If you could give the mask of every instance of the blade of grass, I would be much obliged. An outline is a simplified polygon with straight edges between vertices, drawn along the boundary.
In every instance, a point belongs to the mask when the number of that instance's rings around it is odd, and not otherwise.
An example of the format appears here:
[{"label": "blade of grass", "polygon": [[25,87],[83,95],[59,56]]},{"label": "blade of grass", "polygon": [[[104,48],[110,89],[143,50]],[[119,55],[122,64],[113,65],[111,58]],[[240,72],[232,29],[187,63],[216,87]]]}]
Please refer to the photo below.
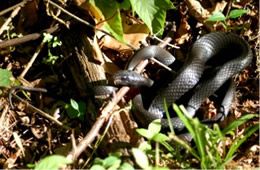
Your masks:
[{"label": "blade of grass", "polygon": [[[195,134],[194,128],[193,128],[191,123],[192,119],[189,118],[184,115],[185,113],[183,114],[183,111],[175,104],[173,104],[173,108],[177,114],[184,124],[186,128],[187,128],[189,132],[192,136],[194,139],[196,136],[196,132]],[[183,147],[189,150],[194,156],[195,157],[200,160],[200,158],[194,149],[192,149],[189,147],[185,145],[183,145]],[[185,107],[181,108],[185,111],[184,112],[187,111],[183,108]],[[181,141],[179,144],[182,145]]]},{"label": "blade of grass", "polygon": [[188,151],[195,157],[199,160],[200,160],[200,158],[196,151],[192,148],[186,143],[175,135],[170,134],[170,138],[177,142],[177,143]]},{"label": "blade of grass", "polygon": [[250,127],[246,129],[244,134],[246,135],[243,138],[239,139],[240,138],[235,139],[235,141],[233,143],[226,156],[225,161],[230,159],[232,156],[237,150],[240,145],[244,142],[245,142],[246,139],[252,135],[255,131],[259,129],[259,124],[257,124],[257,125]]},{"label": "blade of grass", "polygon": [[179,117],[182,121],[185,126],[191,134],[193,138],[196,136],[195,132],[191,124],[188,120],[188,117],[184,116],[185,112],[184,111],[184,115],[183,113],[180,109],[176,104],[173,104],[173,108]]},{"label": "blade of grass", "polygon": [[201,157],[205,157],[205,148],[206,142],[204,141],[206,141],[205,137],[205,133],[204,129],[201,128],[198,119],[194,119],[193,124],[194,122],[194,126],[195,134],[196,134],[194,140],[196,144],[198,151]]},{"label": "blade of grass", "polygon": [[222,134],[224,135],[235,129],[237,127],[244,123],[250,119],[259,115],[255,114],[248,114],[242,117],[237,120],[236,120],[226,127],[226,128],[222,130]]},{"label": "blade of grass", "polygon": [[236,155],[233,155],[233,156],[226,160],[221,164],[214,169],[225,169],[225,167],[230,161],[234,159]]},{"label": "blade of grass", "polygon": [[172,134],[175,134],[171,120],[168,110],[167,105],[166,99],[164,99],[164,108],[168,122],[170,130]]}]

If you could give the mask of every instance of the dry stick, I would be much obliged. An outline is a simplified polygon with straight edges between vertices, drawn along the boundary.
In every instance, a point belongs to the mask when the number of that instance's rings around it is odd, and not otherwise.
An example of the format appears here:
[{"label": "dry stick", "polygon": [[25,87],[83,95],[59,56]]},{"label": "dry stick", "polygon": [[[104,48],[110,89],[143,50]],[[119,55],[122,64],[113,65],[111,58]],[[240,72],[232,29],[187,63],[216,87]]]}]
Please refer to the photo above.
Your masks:
[{"label": "dry stick", "polygon": [[[16,45],[30,41],[35,40],[41,37],[43,35],[40,33],[31,33],[33,34],[29,34],[24,36],[20,38],[16,38],[1,42],[0,43],[0,49],[3,48]],[[59,26],[58,24],[50,28],[44,30],[41,32],[46,32],[51,34],[52,33],[58,30]]]},{"label": "dry stick", "polygon": [[206,21],[207,17],[204,16],[207,16],[211,13],[206,9],[204,9],[202,5],[201,5],[199,1],[195,0],[184,0],[185,3],[188,7],[189,12],[195,19],[203,24],[210,32],[214,31],[214,28],[213,23],[207,22]]},{"label": "dry stick", "polygon": [[42,41],[41,43],[37,48],[34,54],[28,63],[23,71],[20,75],[19,77],[23,78],[28,71],[29,70],[36,59],[38,55],[42,49],[45,43],[45,42]]},{"label": "dry stick", "polygon": [[[116,104],[123,98],[128,91],[129,91],[130,87],[127,86],[123,86],[116,94],[112,100],[103,108],[101,112],[101,116],[98,118],[97,119],[95,123],[92,127],[90,131],[88,133],[77,146],[77,147],[72,149],[72,151],[67,155],[67,159],[72,160],[72,161],[77,159],[80,154],[90,145],[97,136],[99,131],[103,125],[106,120],[108,120],[108,119],[112,113],[111,112]],[[141,73],[141,71],[145,68],[148,63],[148,60],[143,60],[145,61],[140,62],[136,68],[135,70],[137,73]],[[159,46],[163,48],[164,47],[166,46],[166,43],[160,43]],[[167,43],[171,41],[173,39],[169,38],[167,39]]]},{"label": "dry stick", "polygon": [[42,116],[50,120],[51,121],[55,123],[53,124],[55,124],[62,127],[63,128],[69,130],[73,129],[69,127],[70,126],[65,125],[61,122],[51,116],[47,113],[37,108],[25,101],[21,98],[15,94],[12,94],[14,97],[15,98],[21,102],[25,103],[28,108],[38,113]]},{"label": "dry stick", "polygon": [[26,0],[28,1],[23,1],[15,5],[4,10],[0,12],[0,16],[1,16],[10,11],[11,11],[17,7],[20,7],[18,6],[22,7],[23,6],[28,2],[33,1],[31,0]]},{"label": "dry stick", "polygon": [[16,15],[17,15],[21,8],[19,5],[16,9],[15,7],[15,9],[11,14],[10,16],[5,22],[0,29],[0,36],[4,31],[4,29],[5,31],[8,25]]},{"label": "dry stick", "polygon": [[169,46],[173,48],[180,49],[180,47],[169,43],[167,43],[163,40],[162,40],[155,35],[152,37],[162,43],[164,43]]}]

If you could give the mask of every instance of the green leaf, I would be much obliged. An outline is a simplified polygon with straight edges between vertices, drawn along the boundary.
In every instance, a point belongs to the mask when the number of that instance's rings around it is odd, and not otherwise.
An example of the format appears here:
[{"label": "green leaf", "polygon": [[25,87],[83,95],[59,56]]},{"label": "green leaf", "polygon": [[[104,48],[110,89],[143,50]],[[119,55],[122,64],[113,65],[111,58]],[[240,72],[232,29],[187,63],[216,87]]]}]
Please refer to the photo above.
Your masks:
[{"label": "green leaf", "polygon": [[142,168],[145,169],[149,167],[149,162],[147,157],[145,153],[139,149],[135,148],[132,148],[132,152],[135,160],[138,165]]},{"label": "green leaf", "polygon": [[149,124],[148,128],[148,132],[149,131],[154,134],[156,134],[160,132],[161,128],[161,120],[159,119],[157,119],[155,120]]},{"label": "green leaf", "polygon": [[155,135],[152,139],[157,142],[161,143],[162,142],[169,140],[169,137],[161,133],[159,133]]},{"label": "green leaf", "polygon": [[86,109],[87,111],[86,107],[87,109],[86,104],[86,103],[82,101],[80,101],[78,105],[79,105],[79,109],[78,116],[80,120],[84,121],[84,117],[86,113]]},{"label": "green leaf", "polygon": [[143,151],[145,152],[151,150],[152,148],[151,144],[146,141],[145,141],[141,143],[138,148]]},{"label": "green leaf", "polygon": [[53,48],[58,47],[56,46],[61,46],[62,45],[62,41],[59,40],[57,36],[55,36],[53,40],[52,47]]},{"label": "green leaf", "polygon": [[206,22],[210,22],[221,21],[225,21],[226,18],[222,12],[217,12],[215,13],[206,20]]},{"label": "green leaf", "polygon": [[97,165],[103,165],[103,160],[100,158],[96,157],[94,160],[94,164]]},{"label": "green leaf", "polygon": [[120,169],[125,170],[135,170],[135,169],[131,164],[127,163],[123,163],[121,167],[120,168]]},{"label": "green leaf", "polygon": [[105,158],[103,162],[103,166],[106,168],[112,168],[116,169],[119,168],[121,161],[118,157],[114,156],[110,156],[106,158]]},{"label": "green leaf", "polygon": [[34,168],[35,168],[36,165],[34,164],[26,164],[27,167],[31,169]]},{"label": "green leaf", "polygon": [[65,165],[73,163],[72,161],[66,159],[66,157],[59,155],[50,155],[52,156],[48,156],[44,158],[44,159],[40,161],[40,163],[36,165],[35,170],[46,169],[57,169],[62,167],[60,166],[65,166]]},{"label": "green leaf", "polygon": [[139,16],[147,26],[150,30],[152,34],[154,34],[160,32],[159,35],[160,36],[161,35],[163,30],[166,17],[166,11],[170,9],[173,9],[174,7],[171,1],[169,0],[130,0],[133,9]]},{"label": "green leaf", "polygon": [[154,134],[154,133],[146,129],[141,128],[137,128],[139,129],[136,129],[137,133],[139,133],[141,136],[145,137],[149,140],[151,140],[153,138]]},{"label": "green leaf", "polygon": [[9,71],[5,69],[1,69],[0,67],[0,87],[3,87],[11,85],[12,82],[11,82],[10,78],[12,77],[12,73]]},{"label": "green leaf", "polygon": [[51,41],[53,37],[50,33],[45,33],[44,31],[43,36],[44,36],[43,41],[44,43],[49,42]]},{"label": "green leaf", "polygon": [[99,7],[99,9],[105,17],[106,21],[105,27],[106,27],[116,39],[122,42],[124,42],[123,37],[123,29],[122,25],[120,12],[118,3],[114,0],[95,0],[95,4],[98,9]]},{"label": "green leaf", "polygon": [[154,169],[159,170],[169,170],[169,168],[167,167],[157,167]]},{"label": "green leaf", "polygon": [[84,121],[84,118],[86,113],[87,107],[85,103],[86,102],[81,101],[78,103],[73,99],[71,99],[70,102],[72,104],[66,104],[65,107],[67,113],[70,118],[78,118],[82,121]]},{"label": "green leaf", "polygon": [[70,99],[71,106],[76,110],[79,110],[79,106],[77,102],[73,99]]},{"label": "green leaf", "polygon": [[118,2],[120,9],[130,9],[131,5],[130,0],[123,0],[122,2]]},{"label": "green leaf", "polygon": [[231,19],[237,18],[247,13],[247,10],[237,9],[233,10],[229,13],[229,18],[233,18]]},{"label": "green leaf", "polygon": [[106,170],[103,166],[99,165],[94,165],[89,169],[92,170]]},{"label": "green leaf", "polygon": [[77,117],[78,115],[78,111],[74,109],[71,105],[72,104],[66,104],[65,107],[67,113],[70,118],[72,118],[72,119]]}]

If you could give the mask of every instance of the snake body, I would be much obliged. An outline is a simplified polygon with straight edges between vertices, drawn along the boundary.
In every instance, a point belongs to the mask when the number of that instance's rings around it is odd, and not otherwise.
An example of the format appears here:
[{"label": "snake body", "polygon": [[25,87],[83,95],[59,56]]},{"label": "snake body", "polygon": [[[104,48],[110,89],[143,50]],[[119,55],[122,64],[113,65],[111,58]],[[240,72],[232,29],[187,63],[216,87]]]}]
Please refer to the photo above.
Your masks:
[{"label": "snake body", "polygon": [[[158,94],[152,101],[147,111],[143,106],[141,95],[136,96],[133,101],[138,111],[135,115],[140,123],[141,122],[145,127],[152,121],[156,119],[161,119],[162,127],[167,129],[168,125],[168,120],[163,118],[165,112],[164,107],[164,99],[166,99],[167,105],[169,107],[188,91],[196,86],[196,90],[186,105],[189,117],[194,117],[197,110],[206,98],[211,95],[233,76],[249,65],[252,59],[252,52],[247,42],[236,34],[220,32],[215,32],[203,36],[195,42],[189,52],[188,57],[182,68],[178,72],[174,79],[165,87],[159,90]],[[136,53],[128,65],[127,70],[134,70],[135,66],[142,60],[151,57],[155,57],[164,64],[168,65],[174,62],[174,58],[168,51],[156,46],[149,46],[142,49]],[[208,63],[219,63],[216,67],[214,73],[204,80],[201,80]],[[175,129],[179,130],[183,129],[184,125],[178,117],[172,117],[171,121]],[[229,102],[231,97],[226,97]],[[229,96],[233,96],[230,92]]]}]

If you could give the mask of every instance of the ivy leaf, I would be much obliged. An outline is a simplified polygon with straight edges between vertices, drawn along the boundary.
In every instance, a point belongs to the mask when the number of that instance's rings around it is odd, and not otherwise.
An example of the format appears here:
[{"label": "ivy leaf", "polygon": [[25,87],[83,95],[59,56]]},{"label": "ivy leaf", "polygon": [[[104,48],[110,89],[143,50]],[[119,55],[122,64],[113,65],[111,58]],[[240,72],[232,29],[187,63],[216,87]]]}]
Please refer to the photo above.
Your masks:
[{"label": "ivy leaf", "polygon": [[8,86],[11,85],[12,82],[11,82],[10,78],[12,77],[12,73],[9,71],[5,69],[1,69],[0,67],[0,87],[4,86]]},{"label": "ivy leaf", "polygon": [[231,19],[237,18],[247,13],[247,10],[235,9],[236,10],[232,10],[229,14],[229,18],[233,18]]},{"label": "ivy leaf", "polygon": [[121,21],[121,17],[118,3],[114,0],[95,0],[95,4],[98,9],[99,7],[99,9],[105,17],[106,21],[105,28],[109,30],[114,37],[118,40],[122,42],[124,42],[123,37],[123,29]]},{"label": "ivy leaf", "polygon": [[217,12],[215,13],[206,20],[206,22],[212,22],[221,21],[225,21],[226,18],[222,12]]},{"label": "ivy leaf", "polygon": [[133,9],[139,16],[147,26],[150,30],[152,34],[159,33],[159,36],[162,35],[165,21],[166,17],[166,11],[170,9],[174,9],[175,8],[170,0],[130,0]]}]

